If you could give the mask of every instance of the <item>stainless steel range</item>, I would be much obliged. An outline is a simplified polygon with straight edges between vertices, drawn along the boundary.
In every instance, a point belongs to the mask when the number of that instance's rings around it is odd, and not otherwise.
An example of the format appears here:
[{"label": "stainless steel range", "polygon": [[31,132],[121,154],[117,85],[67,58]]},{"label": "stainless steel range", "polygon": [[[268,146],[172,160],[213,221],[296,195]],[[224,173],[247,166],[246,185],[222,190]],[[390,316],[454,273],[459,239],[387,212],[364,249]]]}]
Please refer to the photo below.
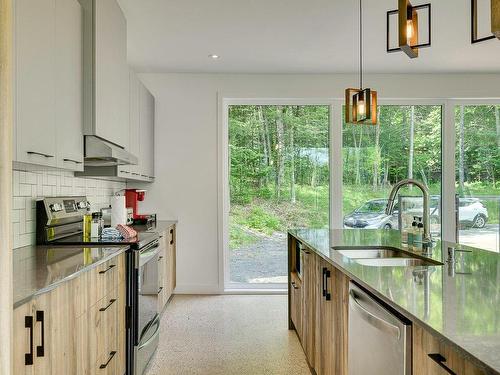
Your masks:
[{"label": "stainless steel range", "polygon": [[147,365],[151,359],[158,344],[159,332],[158,297],[160,291],[158,277],[158,258],[161,250],[158,232],[151,231],[139,231],[137,237],[132,239],[84,238],[83,233],[83,216],[90,205],[86,197],[82,196],[48,197],[36,202],[37,218],[37,241],[38,245],[97,246],[129,245],[130,247],[126,254],[127,299],[126,304],[127,353],[127,375],[142,375]]}]

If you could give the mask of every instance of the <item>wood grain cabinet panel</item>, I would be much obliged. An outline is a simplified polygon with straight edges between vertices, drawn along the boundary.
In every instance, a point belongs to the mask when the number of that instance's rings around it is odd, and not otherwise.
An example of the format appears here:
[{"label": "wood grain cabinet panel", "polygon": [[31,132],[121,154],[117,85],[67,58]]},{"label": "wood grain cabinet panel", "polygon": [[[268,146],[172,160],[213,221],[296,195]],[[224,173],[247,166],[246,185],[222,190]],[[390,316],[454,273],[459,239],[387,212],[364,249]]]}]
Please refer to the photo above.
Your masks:
[{"label": "wood grain cabinet panel", "polygon": [[290,294],[291,302],[291,310],[290,312],[292,321],[300,341],[302,342],[302,321],[303,317],[302,310],[302,281],[294,271],[291,278],[291,283],[289,287],[291,292]]},{"label": "wood grain cabinet panel", "polygon": [[315,346],[314,367],[317,373],[323,375],[342,375],[347,374],[347,348],[348,306],[348,286],[349,280],[345,275],[323,259],[318,260],[317,272],[318,280],[316,292],[317,294],[315,332],[316,336],[315,341]]},{"label": "wood grain cabinet panel", "polygon": [[448,344],[434,336],[419,325],[413,324],[413,357],[412,361],[413,371],[413,375],[441,375],[449,373],[447,369],[458,375],[480,375],[487,374],[487,372],[476,366],[459,353]]},{"label": "wood grain cabinet panel", "polygon": [[[125,321],[126,287],[124,275],[125,258],[123,253],[72,280],[59,285],[49,292],[40,295],[14,310],[14,362],[15,374],[104,374],[123,375],[125,371]],[[25,364],[28,353],[33,353],[32,364]],[[98,295],[112,289],[99,300],[95,300]],[[98,273],[106,269],[110,270],[114,273]]]},{"label": "wood grain cabinet panel", "polygon": [[303,290],[302,295],[302,345],[310,367],[314,369],[315,351],[315,318],[316,302],[317,273],[317,264],[318,259],[316,255],[307,249],[303,249],[302,258],[303,262],[302,267],[302,286]]}]

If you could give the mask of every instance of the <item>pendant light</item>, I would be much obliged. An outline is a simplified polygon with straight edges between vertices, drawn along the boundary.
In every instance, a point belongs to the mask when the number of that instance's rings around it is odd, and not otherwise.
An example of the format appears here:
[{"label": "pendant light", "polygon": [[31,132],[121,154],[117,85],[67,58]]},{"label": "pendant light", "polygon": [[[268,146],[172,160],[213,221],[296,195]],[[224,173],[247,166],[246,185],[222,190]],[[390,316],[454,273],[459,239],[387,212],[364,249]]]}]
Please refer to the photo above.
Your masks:
[{"label": "pendant light", "polygon": [[360,81],[359,89],[351,88],[347,88],[345,91],[345,123],[362,124],[368,124],[377,125],[377,92],[369,88],[363,88],[363,49],[362,8],[362,0],[359,1],[360,9],[359,25],[360,29],[360,54],[359,61],[360,65],[359,69]]}]

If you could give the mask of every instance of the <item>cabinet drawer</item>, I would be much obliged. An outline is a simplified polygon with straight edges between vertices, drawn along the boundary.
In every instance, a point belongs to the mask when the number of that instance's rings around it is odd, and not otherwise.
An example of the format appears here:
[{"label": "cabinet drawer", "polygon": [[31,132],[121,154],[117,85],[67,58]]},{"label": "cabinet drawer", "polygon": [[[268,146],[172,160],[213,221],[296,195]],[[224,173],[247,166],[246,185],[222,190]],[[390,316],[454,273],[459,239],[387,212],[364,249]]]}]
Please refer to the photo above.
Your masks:
[{"label": "cabinet drawer", "polygon": [[459,375],[481,375],[486,374],[486,371],[476,366],[449,345],[436,337],[418,325],[413,325],[413,375],[441,375],[453,373]]},{"label": "cabinet drawer", "polygon": [[120,311],[123,304],[121,300],[119,289],[117,288],[100,300],[89,309],[87,313],[81,316],[77,321],[77,374],[88,374],[91,368],[91,373],[95,373],[99,374],[100,366],[106,364],[111,352],[118,352],[118,340],[120,329],[123,324],[124,318],[120,317],[121,313]]},{"label": "cabinet drawer", "polygon": [[88,294],[89,292],[89,305],[91,306],[103,298],[112,291],[116,289],[121,281],[123,281],[124,276],[124,256],[122,254],[100,265],[91,271],[89,276],[90,280]]}]

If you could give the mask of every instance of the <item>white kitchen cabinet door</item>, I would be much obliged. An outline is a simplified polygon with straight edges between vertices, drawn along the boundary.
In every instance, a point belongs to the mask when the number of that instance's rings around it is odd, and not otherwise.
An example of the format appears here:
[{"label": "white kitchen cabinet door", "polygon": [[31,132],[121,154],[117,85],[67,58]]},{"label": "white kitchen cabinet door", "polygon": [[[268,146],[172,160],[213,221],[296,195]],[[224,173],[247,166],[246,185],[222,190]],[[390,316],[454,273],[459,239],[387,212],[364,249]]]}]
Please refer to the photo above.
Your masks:
[{"label": "white kitchen cabinet door", "polygon": [[129,150],[132,154],[138,157],[138,165],[127,165],[118,167],[118,176],[130,179],[138,179],[134,177],[140,176],[140,165],[141,161],[140,152],[140,134],[139,111],[139,84],[140,82],[136,74],[133,70],[130,70],[129,108]]},{"label": "white kitchen cabinet door", "polygon": [[154,127],[155,107],[155,103],[153,95],[149,91],[141,82],[140,85],[140,121],[141,143],[141,176],[151,181],[154,177]]},{"label": "white kitchen cabinet door", "polygon": [[56,41],[56,75],[55,80],[56,94],[56,114],[57,166],[65,169],[79,171],[83,171],[83,56],[82,9],[78,0],[56,0],[56,31],[55,35]]},{"label": "white kitchen cabinet door", "polygon": [[53,167],[57,166],[55,128],[55,58],[56,54],[55,41],[55,0],[16,0],[14,9],[15,15],[15,132],[15,151],[14,160],[21,162],[31,163]]},{"label": "white kitchen cabinet door", "polygon": [[129,149],[129,68],[127,62],[127,38],[126,21],[121,9],[116,0],[94,0],[95,28],[94,32],[95,42],[94,50],[95,54],[95,104],[94,134],[120,146]]}]

